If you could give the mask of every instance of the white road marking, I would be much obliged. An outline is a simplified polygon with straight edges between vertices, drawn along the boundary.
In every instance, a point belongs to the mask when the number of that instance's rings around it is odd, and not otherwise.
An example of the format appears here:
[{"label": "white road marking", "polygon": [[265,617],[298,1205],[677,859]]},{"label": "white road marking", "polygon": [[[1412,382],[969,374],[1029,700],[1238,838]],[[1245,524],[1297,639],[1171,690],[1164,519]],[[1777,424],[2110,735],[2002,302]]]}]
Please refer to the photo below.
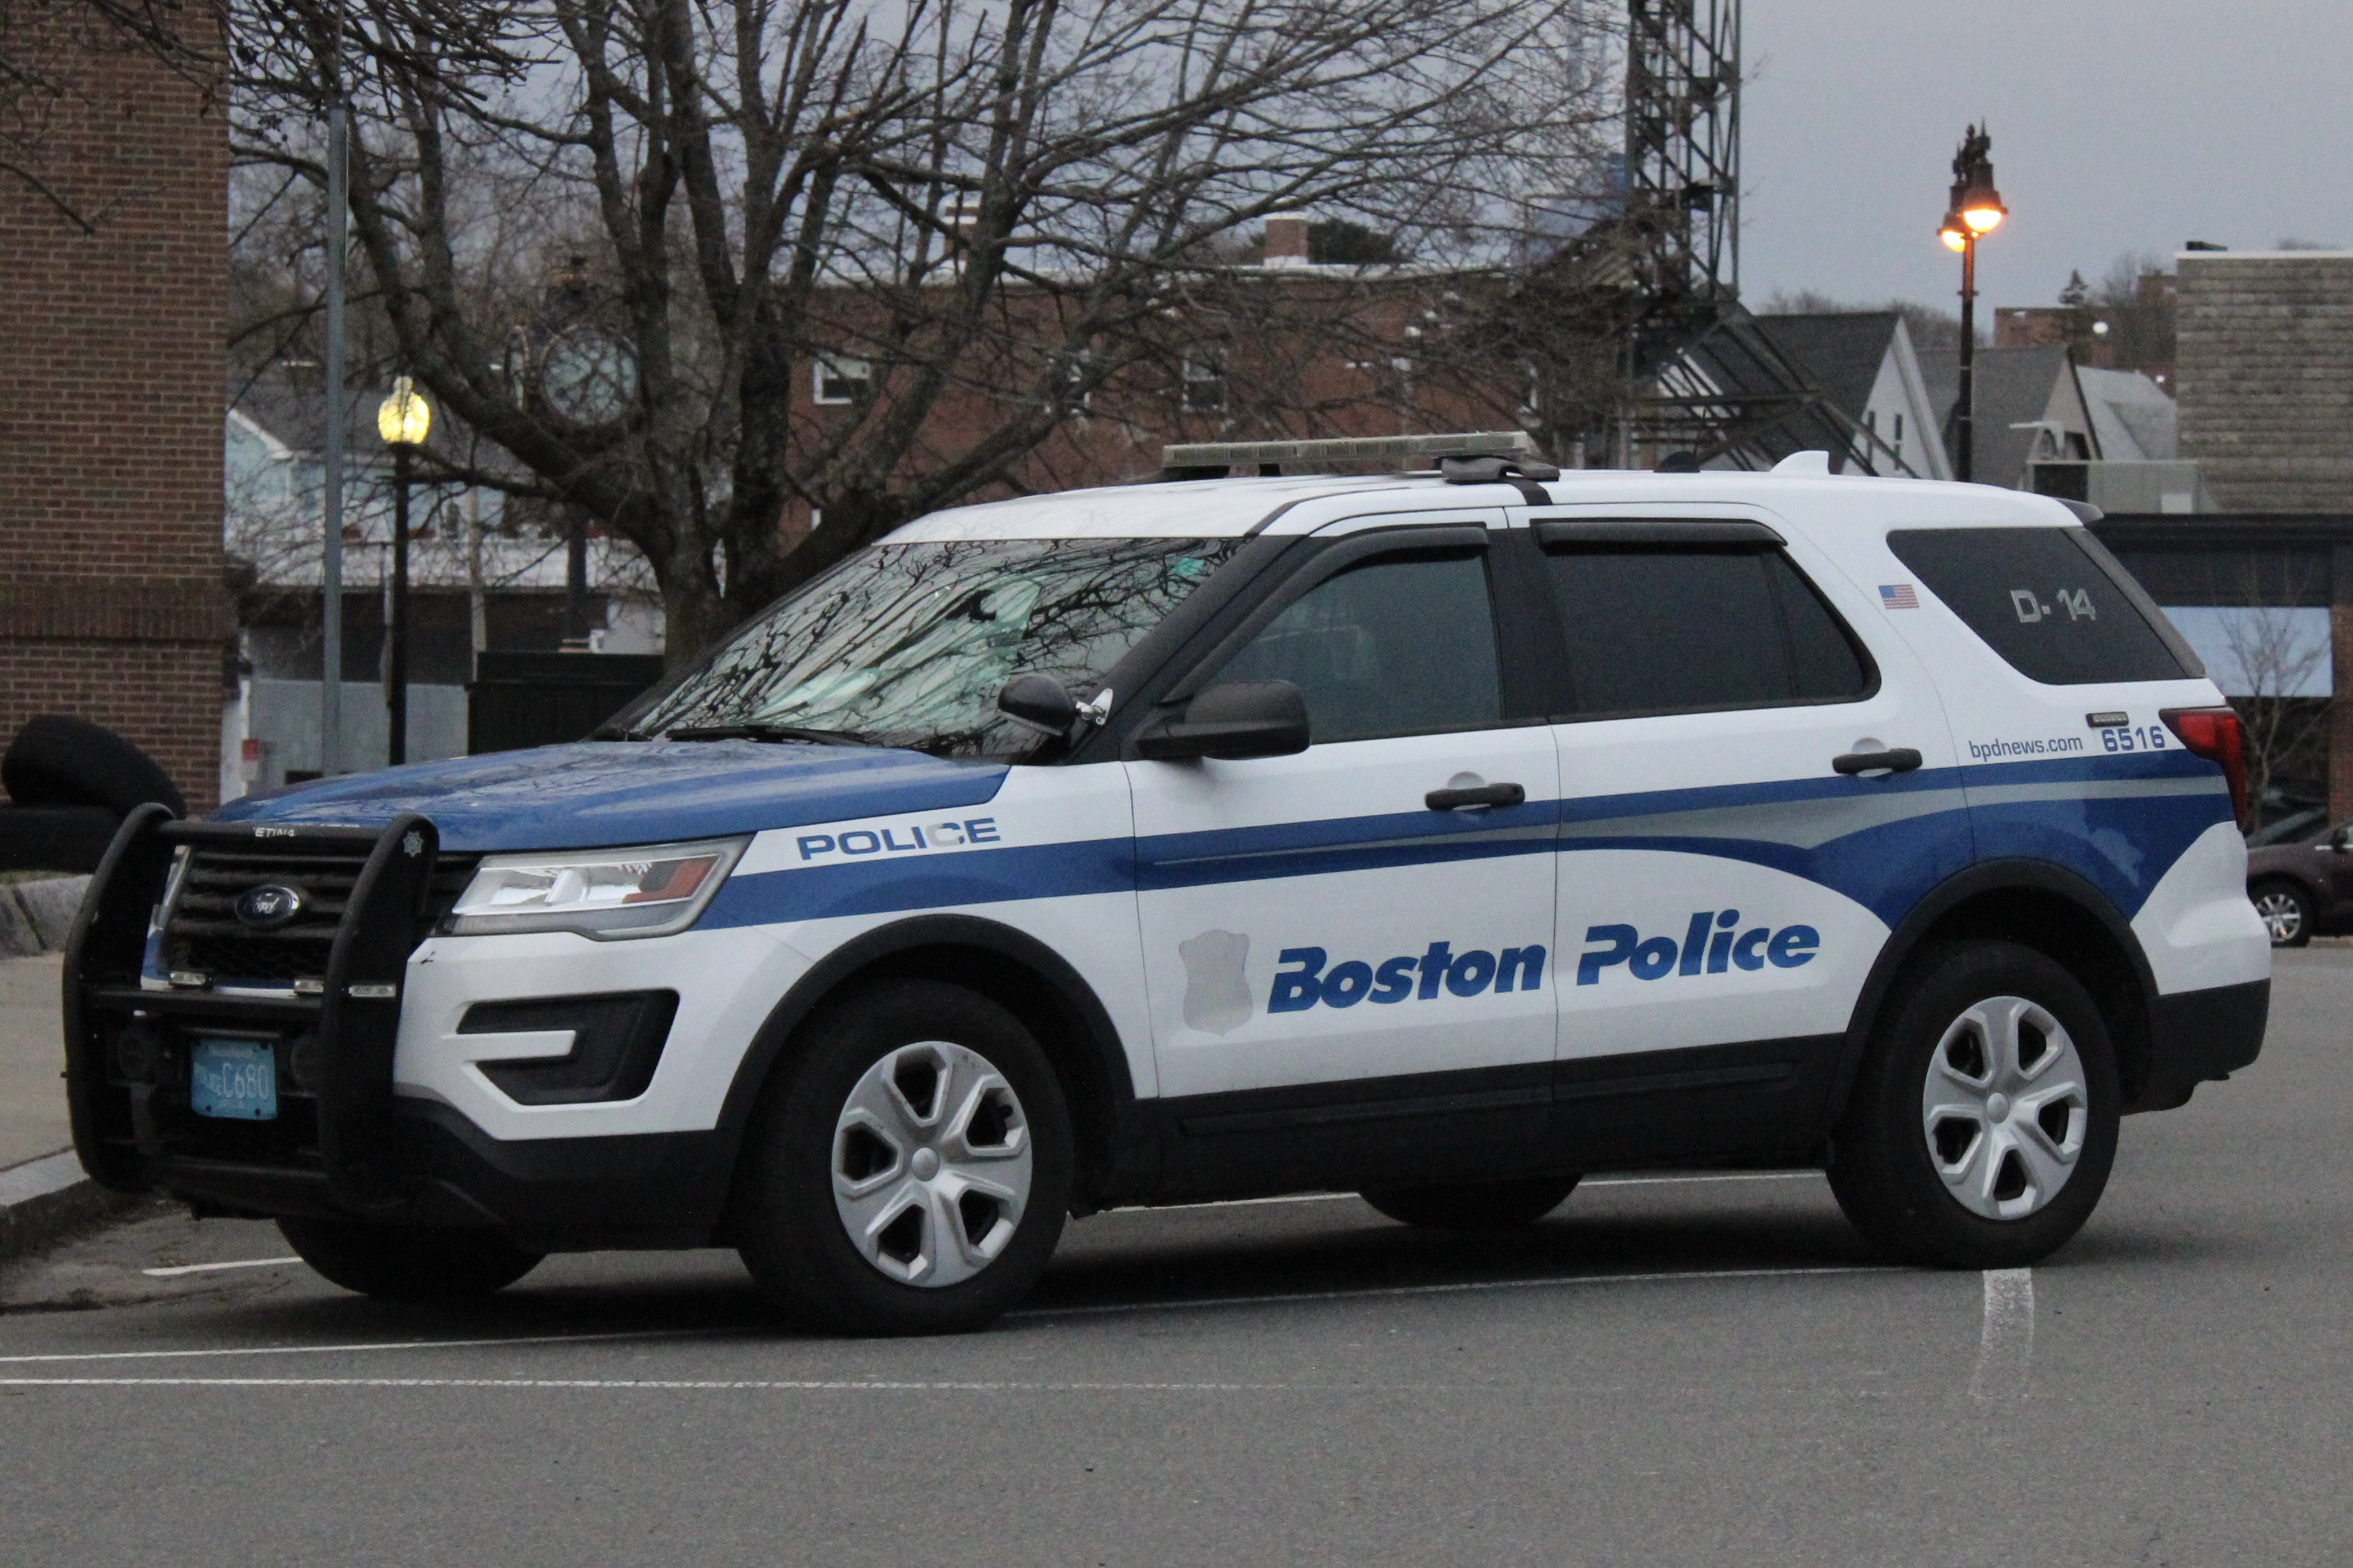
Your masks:
[{"label": "white road marking", "polygon": [[1335,1290],[1019,1310],[1004,1314],[1008,1320],[1035,1319],[1423,1296],[1617,1284],[1811,1277],[1906,1272],[1896,1265],[1859,1265],[1755,1269],[1687,1270],[1592,1275]]},{"label": "white road marking", "polygon": [[611,1379],[145,1377],[37,1378],[0,1378],[0,1387],[392,1388],[473,1389],[754,1390],[800,1392],[1033,1392],[1123,1393],[1284,1391],[1320,1388],[1367,1389],[1377,1385],[1184,1382],[1099,1382]]},{"label": "white road marking", "polygon": [[1680,1175],[1607,1177],[1581,1183],[1579,1191],[1586,1187],[1798,1180],[1823,1180],[1823,1172],[1802,1170],[1793,1171],[1736,1173],[1716,1173]]},{"label": "white road marking", "polygon": [[364,1342],[351,1343],[0,1355],[0,1364],[80,1363],[150,1359],[172,1359],[447,1350],[522,1345],[590,1343],[660,1339],[682,1339],[756,1331],[730,1329],[655,1330],[597,1333],[491,1337],[444,1341]]},{"label": "white road marking", "polygon": [[[1822,1172],[1803,1170],[1798,1171],[1709,1173],[1685,1174],[1604,1177],[1580,1182],[1578,1189],[1616,1186],[1822,1179]],[[1208,1208],[1317,1203],[1356,1199],[1356,1193],[1326,1192],[1109,1210],[1105,1214],[1139,1215]]]},{"label": "white road marking", "polygon": [[1971,1399],[1981,1403],[2024,1393],[2031,1368],[2035,1310],[2032,1272],[2030,1268],[1983,1271],[1983,1306],[1980,1351],[1968,1390]]},{"label": "white road marking", "polygon": [[143,1275],[154,1278],[170,1278],[213,1272],[301,1264],[302,1259],[294,1257],[226,1261],[146,1268],[140,1270]]}]

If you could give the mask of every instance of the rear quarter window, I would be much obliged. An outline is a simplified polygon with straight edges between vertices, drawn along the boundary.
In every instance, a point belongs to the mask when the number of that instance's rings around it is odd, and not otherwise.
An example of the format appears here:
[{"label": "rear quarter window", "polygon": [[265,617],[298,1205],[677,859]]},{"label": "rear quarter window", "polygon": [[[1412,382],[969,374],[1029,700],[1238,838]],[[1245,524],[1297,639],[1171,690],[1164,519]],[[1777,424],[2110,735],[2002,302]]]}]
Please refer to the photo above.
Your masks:
[{"label": "rear quarter window", "polygon": [[2005,527],[1893,531],[1887,537],[1892,552],[2006,662],[2031,680],[2052,685],[2176,680],[2203,673],[2182,658],[2158,622],[2162,614],[2075,529]]}]

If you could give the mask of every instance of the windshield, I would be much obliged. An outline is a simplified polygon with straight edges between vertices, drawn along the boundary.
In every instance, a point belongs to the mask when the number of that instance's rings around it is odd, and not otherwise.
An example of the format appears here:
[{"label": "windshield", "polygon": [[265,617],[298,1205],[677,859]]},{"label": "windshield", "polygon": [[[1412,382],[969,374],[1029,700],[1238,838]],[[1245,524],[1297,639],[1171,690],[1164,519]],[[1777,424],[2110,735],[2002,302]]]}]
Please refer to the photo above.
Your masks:
[{"label": "windshield", "polygon": [[1007,756],[1032,751],[1042,737],[998,713],[997,692],[1015,673],[1040,672],[1060,680],[1077,700],[1090,700],[1117,660],[1235,551],[1240,540],[965,541],[878,546],[854,556],[751,622],[680,685],[627,721],[636,736],[731,727],[828,732],[863,742],[961,756]]}]

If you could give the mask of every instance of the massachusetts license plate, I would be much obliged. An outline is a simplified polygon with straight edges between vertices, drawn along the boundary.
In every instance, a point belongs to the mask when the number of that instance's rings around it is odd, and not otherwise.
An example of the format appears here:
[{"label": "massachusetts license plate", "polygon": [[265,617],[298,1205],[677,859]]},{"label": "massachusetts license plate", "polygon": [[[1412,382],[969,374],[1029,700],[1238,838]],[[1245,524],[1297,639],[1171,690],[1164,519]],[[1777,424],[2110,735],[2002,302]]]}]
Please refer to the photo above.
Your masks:
[{"label": "massachusetts license plate", "polygon": [[267,1042],[201,1038],[194,1043],[191,1060],[190,1105],[195,1114],[213,1118],[269,1121],[278,1115],[274,1052]]}]

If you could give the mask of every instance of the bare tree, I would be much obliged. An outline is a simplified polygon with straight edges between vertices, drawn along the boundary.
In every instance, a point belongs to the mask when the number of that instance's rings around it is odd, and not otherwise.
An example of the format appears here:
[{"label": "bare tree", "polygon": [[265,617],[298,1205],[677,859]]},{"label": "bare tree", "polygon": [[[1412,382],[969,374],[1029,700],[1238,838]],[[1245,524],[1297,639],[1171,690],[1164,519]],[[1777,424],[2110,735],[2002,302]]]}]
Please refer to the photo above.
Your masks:
[{"label": "bare tree", "polygon": [[[2221,636],[2245,689],[2232,700],[2240,717],[2250,799],[2262,803],[2276,782],[2310,773],[2326,742],[2326,724],[2316,721],[2318,702],[2308,700],[2316,676],[2327,667],[2332,649],[2325,629],[2316,635],[2288,608],[2262,602],[2250,575],[2248,607],[2221,618]],[[2292,591],[2276,596],[2293,605],[2299,596]]]},{"label": "bare tree", "polygon": [[[1581,0],[356,0],[341,34],[324,0],[237,0],[240,154],[317,182],[322,170],[311,119],[331,83],[353,105],[351,216],[395,352],[446,411],[511,458],[460,477],[577,504],[643,551],[662,589],[674,658],[682,658],[755,607],[909,516],[1021,479],[1041,451],[1110,403],[1148,398],[1213,426],[1235,411],[1196,394],[1210,383],[1198,329],[1213,321],[1244,376],[1275,291],[1238,283],[1237,249],[1265,215],[1301,207],[1361,226],[1422,268],[1492,264],[1522,186],[1556,186],[1604,108],[1562,86],[1593,34]],[[832,400],[815,407],[811,380],[830,366]]]}]

